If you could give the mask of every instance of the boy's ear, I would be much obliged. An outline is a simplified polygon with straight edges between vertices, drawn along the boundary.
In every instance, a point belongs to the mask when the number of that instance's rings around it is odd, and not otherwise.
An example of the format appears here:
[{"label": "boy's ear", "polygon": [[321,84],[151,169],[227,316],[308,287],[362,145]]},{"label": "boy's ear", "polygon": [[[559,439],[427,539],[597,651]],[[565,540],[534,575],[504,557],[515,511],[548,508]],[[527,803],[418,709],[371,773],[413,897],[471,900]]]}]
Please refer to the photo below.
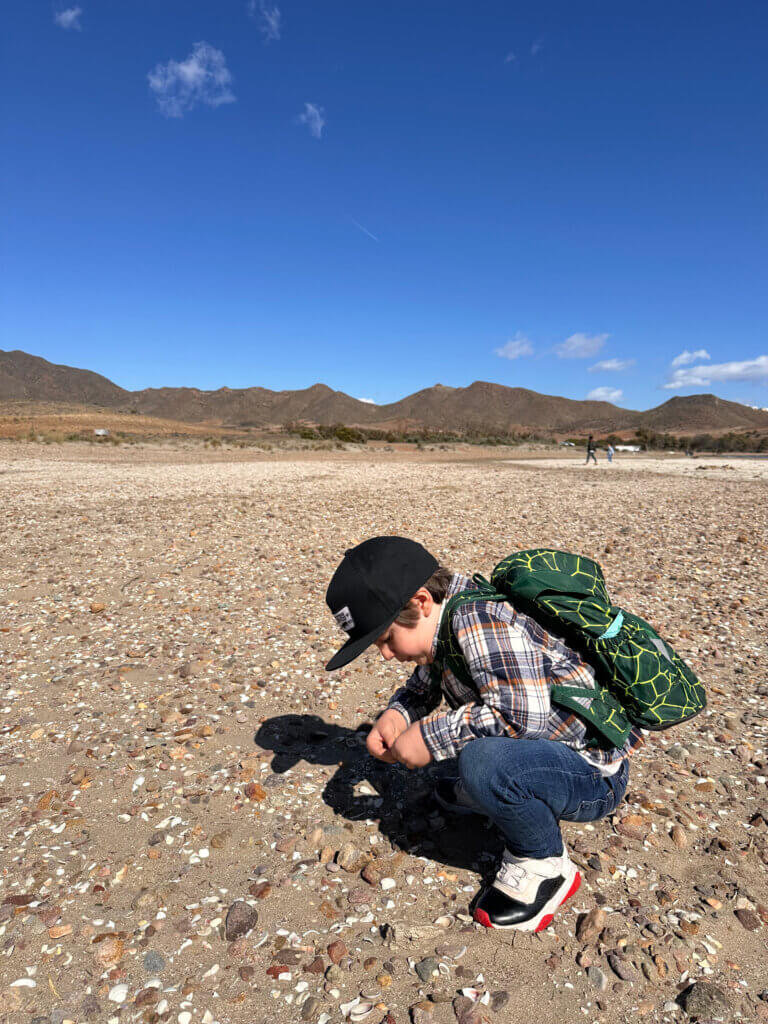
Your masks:
[{"label": "boy's ear", "polygon": [[434,599],[429,591],[426,587],[423,587],[418,590],[414,596],[418,602],[420,609],[424,615],[429,615],[431,612],[434,605]]}]

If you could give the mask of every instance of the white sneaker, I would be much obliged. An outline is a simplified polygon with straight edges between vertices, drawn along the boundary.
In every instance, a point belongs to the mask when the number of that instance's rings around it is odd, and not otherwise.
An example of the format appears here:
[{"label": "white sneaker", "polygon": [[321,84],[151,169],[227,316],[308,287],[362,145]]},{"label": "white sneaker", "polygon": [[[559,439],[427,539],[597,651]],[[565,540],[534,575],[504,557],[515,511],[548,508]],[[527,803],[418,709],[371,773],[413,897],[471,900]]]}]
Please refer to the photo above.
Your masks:
[{"label": "white sneaker", "polygon": [[520,858],[505,850],[499,870],[493,884],[482,892],[474,908],[474,918],[486,927],[538,932],[549,926],[558,907],[578,890],[581,879],[580,874],[564,849],[560,856],[540,859]]}]

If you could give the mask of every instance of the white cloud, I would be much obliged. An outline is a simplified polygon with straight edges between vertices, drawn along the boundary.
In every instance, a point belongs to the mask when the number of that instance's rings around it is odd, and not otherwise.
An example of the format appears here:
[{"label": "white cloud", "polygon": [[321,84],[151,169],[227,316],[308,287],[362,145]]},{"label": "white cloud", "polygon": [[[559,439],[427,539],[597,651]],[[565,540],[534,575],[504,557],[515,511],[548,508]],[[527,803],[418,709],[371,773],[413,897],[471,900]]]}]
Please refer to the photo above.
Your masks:
[{"label": "white cloud", "polygon": [[661,386],[665,389],[678,389],[692,387],[707,386],[714,382],[742,381],[747,380],[768,380],[768,355],[761,355],[755,359],[751,360],[691,367],[675,370],[670,381]]},{"label": "white cloud", "polygon": [[278,40],[281,34],[281,12],[277,6],[271,6],[264,0],[249,0],[248,11],[253,18],[258,18],[260,30],[264,36],[266,42]]},{"label": "white cloud", "polygon": [[506,54],[504,62],[508,64],[509,63],[515,62],[517,59],[515,52],[510,51]]},{"label": "white cloud", "polygon": [[673,359],[671,363],[672,368],[686,365],[699,360],[709,360],[711,357],[705,349],[700,349],[693,352],[685,350]]},{"label": "white cloud", "polygon": [[543,45],[541,40],[537,40],[533,42],[530,48],[530,55],[534,56],[538,55],[541,51]]},{"label": "white cloud", "polygon": [[615,358],[600,361],[588,368],[588,372],[619,372],[629,368],[636,364],[634,359],[623,360]]},{"label": "white cloud", "polygon": [[377,403],[373,400],[369,398],[365,398],[361,397],[356,400],[364,403],[373,405],[377,405]]},{"label": "white cloud", "polygon": [[227,66],[224,53],[204,42],[197,42],[188,57],[182,61],[170,60],[165,64],[159,64],[147,76],[150,89],[155,95],[160,111],[168,117],[180,117],[200,103],[213,107],[235,102],[235,97],[231,89],[233,78]]},{"label": "white cloud", "polygon": [[588,335],[582,332],[576,332],[555,348],[557,353],[562,358],[587,358],[596,354],[603,347],[610,334]]},{"label": "white cloud", "polygon": [[81,31],[80,19],[82,12],[82,8],[78,6],[70,8],[66,9],[54,14],[54,21],[59,27],[69,30],[71,29]]},{"label": "white cloud", "polygon": [[520,332],[516,332],[513,338],[507,341],[504,346],[494,350],[495,355],[511,360],[534,353],[531,341]]},{"label": "white cloud", "polygon": [[311,103],[305,103],[305,109],[303,113],[298,116],[299,123],[305,124],[308,128],[311,135],[315,138],[320,139],[326,122],[324,115],[325,112],[323,108]]},{"label": "white cloud", "polygon": [[593,400],[604,401],[615,403],[623,397],[623,390],[607,386],[602,386],[594,389],[587,394],[587,399]]}]

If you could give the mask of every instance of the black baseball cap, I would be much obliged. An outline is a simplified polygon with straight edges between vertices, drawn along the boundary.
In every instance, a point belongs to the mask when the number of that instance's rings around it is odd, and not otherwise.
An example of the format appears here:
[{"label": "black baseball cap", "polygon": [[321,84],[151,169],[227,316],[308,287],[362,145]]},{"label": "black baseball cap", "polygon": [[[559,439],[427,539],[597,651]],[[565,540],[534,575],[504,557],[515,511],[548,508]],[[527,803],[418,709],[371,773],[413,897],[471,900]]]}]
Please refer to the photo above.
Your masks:
[{"label": "black baseball cap", "polygon": [[326,601],[337,622],[348,634],[348,639],[326,666],[326,670],[331,671],[346,665],[358,656],[388,628],[420,587],[424,585],[439,566],[438,561],[417,542],[397,536],[382,536],[372,538],[346,551],[343,559],[333,576],[327,590]]}]

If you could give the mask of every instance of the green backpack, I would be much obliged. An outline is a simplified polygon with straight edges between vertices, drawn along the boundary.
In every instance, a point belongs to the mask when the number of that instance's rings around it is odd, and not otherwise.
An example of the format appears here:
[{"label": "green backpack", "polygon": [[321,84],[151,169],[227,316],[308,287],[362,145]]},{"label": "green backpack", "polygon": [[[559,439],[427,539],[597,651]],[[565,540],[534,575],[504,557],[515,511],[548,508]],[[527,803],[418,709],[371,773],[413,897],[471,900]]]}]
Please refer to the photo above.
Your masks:
[{"label": "green backpack", "polygon": [[592,745],[623,746],[633,725],[648,730],[663,730],[693,717],[707,705],[704,688],[690,668],[647,622],[611,604],[600,565],[587,558],[557,550],[533,549],[514,553],[495,566],[489,582],[477,574],[472,579],[480,589],[458,593],[446,602],[434,663],[446,665],[464,683],[474,687],[450,621],[455,607],[480,600],[508,601],[580,654],[595,672],[598,694],[584,687],[552,685],[551,701],[572,711],[593,728]]}]

